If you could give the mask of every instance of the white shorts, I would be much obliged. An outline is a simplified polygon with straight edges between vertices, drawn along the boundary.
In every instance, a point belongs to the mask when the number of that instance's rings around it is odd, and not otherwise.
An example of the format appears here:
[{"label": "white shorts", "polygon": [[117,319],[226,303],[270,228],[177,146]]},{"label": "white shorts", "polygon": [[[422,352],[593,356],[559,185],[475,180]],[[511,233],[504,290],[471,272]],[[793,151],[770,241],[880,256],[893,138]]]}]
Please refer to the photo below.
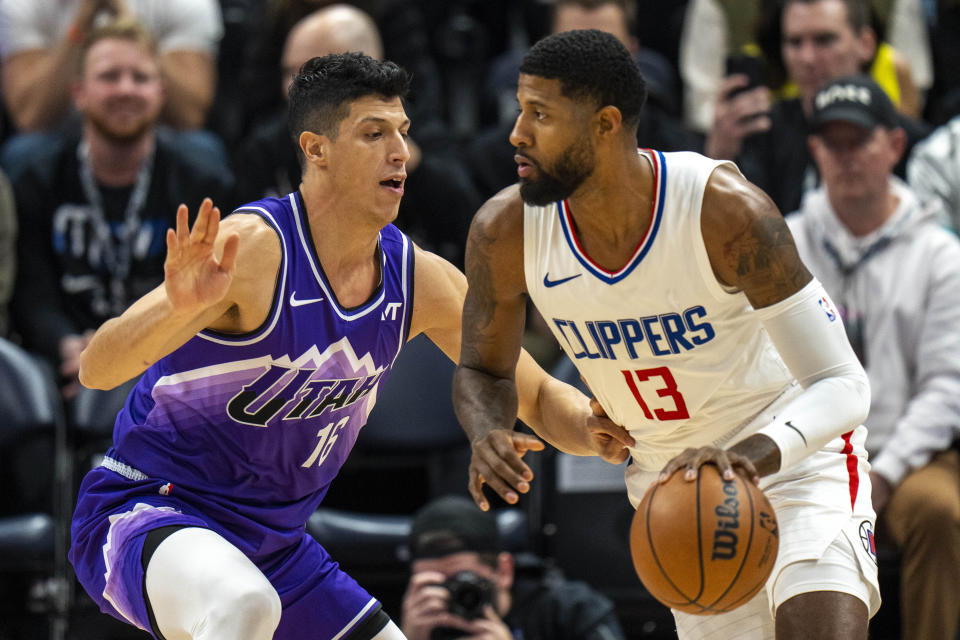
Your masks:
[{"label": "white shorts", "polygon": [[820,559],[795,562],[783,568],[775,581],[772,575],[766,589],[762,590],[747,603],[731,612],[712,616],[702,616],[672,611],[677,625],[678,639],[683,640],[711,640],[733,638],[740,640],[775,640],[775,621],[773,612],[780,604],[799,594],[818,590],[842,592],[855,596],[871,608],[870,615],[874,614],[879,606],[879,595],[874,578],[872,587],[859,565],[856,548],[843,531],[826,550]]},{"label": "white shorts", "polygon": [[[773,638],[773,622],[776,609],[789,598],[809,591],[827,590],[848,593],[864,601],[872,617],[880,606],[876,554],[873,536],[876,517],[872,507],[869,465],[863,445],[867,430],[861,426],[842,439],[838,439],[787,471],[762,478],[760,486],[776,511],[780,533],[778,557],[765,588],[749,603],[729,613],[711,616],[696,616],[674,612],[681,638]],[[635,506],[650,483],[656,480],[658,472],[632,472],[628,466],[627,483],[630,500]],[[721,630],[735,620],[738,628],[735,636]]]}]

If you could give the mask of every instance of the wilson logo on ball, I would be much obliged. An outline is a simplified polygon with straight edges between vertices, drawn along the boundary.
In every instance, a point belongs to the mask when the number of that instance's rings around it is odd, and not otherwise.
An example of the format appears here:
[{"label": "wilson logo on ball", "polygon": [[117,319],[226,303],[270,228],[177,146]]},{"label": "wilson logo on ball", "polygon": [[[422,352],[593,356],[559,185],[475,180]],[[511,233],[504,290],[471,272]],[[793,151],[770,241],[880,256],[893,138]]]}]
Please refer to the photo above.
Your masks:
[{"label": "wilson logo on ball", "polygon": [[778,549],[778,530],[775,511],[762,491],[748,479],[738,473],[732,481],[724,481],[716,466],[708,464],[699,468],[695,481],[684,480],[684,473],[675,473],[664,483],[655,482],[644,495],[633,518],[630,533],[630,547],[635,569],[647,591],[663,604],[676,610],[701,615],[719,614],[735,609],[748,601],[763,588],[776,560]]},{"label": "wilson logo on ball", "polygon": [[714,510],[718,520],[714,536],[711,560],[722,559],[733,559],[737,554],[738,537],[736,531],[740,527],[738,490],[734,481],[723,481],[723,493],[728,496],[721,505],[717,505]]}]

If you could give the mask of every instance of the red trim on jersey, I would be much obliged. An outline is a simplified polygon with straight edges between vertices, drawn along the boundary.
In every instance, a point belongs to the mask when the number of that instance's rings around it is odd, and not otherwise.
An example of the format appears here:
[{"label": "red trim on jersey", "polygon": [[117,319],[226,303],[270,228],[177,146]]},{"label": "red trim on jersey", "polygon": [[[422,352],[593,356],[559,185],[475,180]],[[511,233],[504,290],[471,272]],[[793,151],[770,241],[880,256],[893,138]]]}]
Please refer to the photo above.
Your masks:
[{"label": "red trim on jersey", "polygon": [[858,461],[857,456],[853,454],[853,446],[851,442],[852,431],[841,435],[844,445],[842,452],[846,456],[846,462],[849,478],[849,487],[851,502],[851,509],[853,509],[855,504],[859,486]]},{"label": "red trim on jersey", "polygon": [[636,259],[650,236],[652,230],[655,226],[655,217],[657,216],[660,197],[660,170],[658,154],[651,149],[638,148],[638,151],[648,152],[653,168],[654,176],[654,197],[652,203],[651,214],[647,229],[632,255],[627,261],[622,268],[616,271],[610,271],[599,265],[585,252],[578,239],[569,203],[566,199],[562,201],[563,207],[563,213],[566,218],[571,237],[577,250],[583,258],[598,270],[612,277],[619,275],[629,268]]}]

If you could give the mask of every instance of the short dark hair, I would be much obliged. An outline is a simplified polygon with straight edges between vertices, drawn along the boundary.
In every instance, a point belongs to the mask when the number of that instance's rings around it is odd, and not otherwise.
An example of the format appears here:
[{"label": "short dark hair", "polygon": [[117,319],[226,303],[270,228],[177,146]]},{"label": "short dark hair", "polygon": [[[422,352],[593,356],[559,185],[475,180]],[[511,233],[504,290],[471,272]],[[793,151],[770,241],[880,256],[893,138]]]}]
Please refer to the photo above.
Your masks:
[{"label": "short dark hair", "polygon": [[350,52],[313,58],[302,65],[289,90],[288,129],[297,146],[301,132],[308,130],[335,140],[341,121],[349,114],[350,103],[362,97],[374,95],[388,99],[396,97],[406,98],[411,76],[402,68],[391,61],[378,61],[360,52]]},{"label": "short dark hair", "polygon": [[590,98],[600,107],[611,105],[619,109],[625,124],[634,128],[639,122],[640,112],[646,98],[646,84],[633,57],[618,39],[607,32],[592,29],[568,31],[548,36],[539,41],[528,51],[519,69],[519,73],[560,80],[563,95],[575,99]]},{"label": "short dark hair", "polygon": [[[846,6],[847,16],[847,22],[854,32],[859,34],[863,29],[871,26],[871,10],[870,6],[866,0],[840,0]],[[782,0],[781,19],[786,8],[793,4],[811,4],[824,0]]]},{"label": "short dark hair", "polygon": [[504,549],[494,512],[483,512],[473,501],[461,496],[450,495],[435,499],[417,511],[412,521],[408,540],[411,559],[440,558],[457,553],[466,552],[477,553],[480,561],[495,569],[497,565],[497,554]]}]

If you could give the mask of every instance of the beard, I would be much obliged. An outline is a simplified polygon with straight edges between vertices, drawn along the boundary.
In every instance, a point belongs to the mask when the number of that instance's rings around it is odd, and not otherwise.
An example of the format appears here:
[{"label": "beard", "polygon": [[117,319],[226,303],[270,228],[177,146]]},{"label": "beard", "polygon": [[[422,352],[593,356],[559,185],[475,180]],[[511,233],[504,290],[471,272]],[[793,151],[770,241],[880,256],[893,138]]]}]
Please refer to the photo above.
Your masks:
[{"label": "beard", "polygon": [[540,206],[567,199],[592,173],[595,165],[594,148],[588,140],[573,143],[567,147],[549,171],[527,157],[528,162],[537,168],[536,178],[520,178],[520,193],[523,200],[529,205]]},{"label": "beard", "polygon": [[99,134],[112,143],[119,144],[131,143],[140,139],[156,125],[156,117],[148,114],[121,127],[112,122],[109,117],[104,117],[99,114],[89,112],[85,115],[94,128]]}]

